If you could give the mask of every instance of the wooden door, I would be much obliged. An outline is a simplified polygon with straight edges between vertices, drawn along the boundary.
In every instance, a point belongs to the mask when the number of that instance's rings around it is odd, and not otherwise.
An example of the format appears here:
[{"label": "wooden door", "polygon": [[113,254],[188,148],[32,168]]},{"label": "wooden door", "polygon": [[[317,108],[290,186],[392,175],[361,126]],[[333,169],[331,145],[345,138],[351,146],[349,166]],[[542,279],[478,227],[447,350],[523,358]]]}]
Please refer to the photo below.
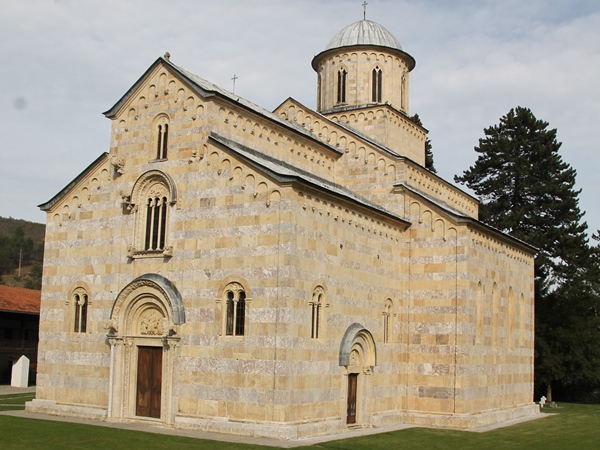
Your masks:
[{"label": "wooden door", "polygon": [[136,415],[156,418],[160,418],[161,412],[162,361],[162,347],[146,347],[140,346],[138,349],[137,391],[136,400]]},{"label": "wooden door", "polygon": [[356,424],[356,410],[357,388],[357,378],[358,374],[348,374],[348,397],[347,408],[347,424]]}]

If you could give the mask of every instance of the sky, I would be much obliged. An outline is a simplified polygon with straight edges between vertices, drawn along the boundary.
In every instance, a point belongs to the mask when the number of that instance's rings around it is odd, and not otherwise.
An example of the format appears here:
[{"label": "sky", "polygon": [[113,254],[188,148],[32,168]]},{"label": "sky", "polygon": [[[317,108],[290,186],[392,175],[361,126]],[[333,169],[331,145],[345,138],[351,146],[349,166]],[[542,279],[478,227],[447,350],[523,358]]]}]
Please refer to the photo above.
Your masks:
[{"label": "sky", "polygon": [[[235,93],[272,111],[289,96],[314,109],[316,101],[316,74],[311,67],[311,59],[325,48],[330,39],[345,26],[363,18],[362,0],[216,0],[0,0],[0,183],[0,216],[45,223],[45,214],[36,206],[50,199],[102,153],[110,150],[110,121],[101,114],[112,107],[158,57],[169,51],[173,63],[230,91],[236,75]],[[576,170],[580,202],[590,233],[600,228],[600,151],[600,1],[592,0],[368,0],[366,18],[384,25],[418,63],[410,75],[410,114],[418,113],[429,132],[438,174],[448,181],[473,165],[478,155],[473,151],[485,128],[496,124],[510,109],[519,106],[530,108],[535,116],[556,129],[562,159]]]}]

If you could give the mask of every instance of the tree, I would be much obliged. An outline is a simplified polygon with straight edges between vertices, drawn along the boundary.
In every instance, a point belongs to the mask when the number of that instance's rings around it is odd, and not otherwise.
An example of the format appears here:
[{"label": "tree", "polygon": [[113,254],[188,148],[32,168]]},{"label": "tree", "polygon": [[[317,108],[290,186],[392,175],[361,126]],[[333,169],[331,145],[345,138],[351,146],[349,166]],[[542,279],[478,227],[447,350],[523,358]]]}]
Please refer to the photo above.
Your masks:
[{"label": "tree", "polygon": [[575,189],[576,171],[563,161],[558,152],[562,144],[556,141],[556,129],[548,129],[548,123],[537,119],[528,108],[517,107],[501,118],[500,124],[484,129],[485,137],[479,140],[479,146],[474,149],[479,155],[474,165],[455,178],[457,182],[465,184],[481,198],[480,219],[496,228],[539,248],[535,261],[536,353],[535,371],[537,388],[545,387],[550,401],[553,383],[563,386],[600,385],[600,355],[587,358],[586,354],[597,354],[600,331],[591,311],[598,300],[598,249],[590,247],[586,236],[587,226],[578,205],[579,190]]},{"label": "tree", "polygon": [[[434,162],[432,150],[432,145],[430,140],[427,136],[425,144],[425,168],[434,173],[438,173],[434,166]],[[422,127],[424,127],[421,120],[418,114],[413,115],[408,118],[413,121],[413,122]]]}]

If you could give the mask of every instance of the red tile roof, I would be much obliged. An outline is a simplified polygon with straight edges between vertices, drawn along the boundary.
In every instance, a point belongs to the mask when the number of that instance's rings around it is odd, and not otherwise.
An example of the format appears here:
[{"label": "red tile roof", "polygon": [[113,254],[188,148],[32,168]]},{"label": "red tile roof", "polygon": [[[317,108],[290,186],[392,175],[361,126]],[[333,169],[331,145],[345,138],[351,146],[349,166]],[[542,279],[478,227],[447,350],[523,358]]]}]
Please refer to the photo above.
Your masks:
[{"label": "red tile roof", "polygon": [[0,285],[0,311],[16,312],[34,314],[40,314],[41,291]]}]

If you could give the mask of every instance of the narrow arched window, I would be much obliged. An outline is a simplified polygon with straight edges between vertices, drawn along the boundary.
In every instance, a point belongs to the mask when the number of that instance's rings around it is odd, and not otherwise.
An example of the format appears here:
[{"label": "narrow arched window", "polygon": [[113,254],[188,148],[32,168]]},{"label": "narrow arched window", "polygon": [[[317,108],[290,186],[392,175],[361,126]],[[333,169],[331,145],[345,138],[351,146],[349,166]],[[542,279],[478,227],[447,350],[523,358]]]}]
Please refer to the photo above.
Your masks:
[{"label": "narrow arched window", "polygon": [[383,343],[389,343],[390,339],[391,331],[391,326],[392,320],[391,322],[392,312],[392,303],[391,299],[387,299],[384,306],[383,315]]},{"label": "narrow arched window", "polygon": [[404,111],[408,110],[407,109],[407,101],[408,97],[407,86],[407,78],[405,73],[402,77],[401,82],[401,109]]},{"label": "narrow arched window", "polygon": [[520,295],[519,306],[519,345],[523,346],[524,345],[525,335],[525,302],[524,295],[522,294]]},{"label": "narrow arched window", "polygon": [[337,90],[337,103],[346,103],[346,90],[347,76],[347,72],[345,69],[341,69],[338,71]]},{"label": "narrow arched window", "polygon": [[480,344],[483,343],[484,316],[484,297],[483,286],[480,281],[477,286],[476,301],[476,318],[475,316],[476,323],[476,327],[475,342]]},{"label": "narrow arched window", "polygon": [[245,313],[245,292],[241,291],[238,296],[238,300],[236,306],[236,310],[235,321],[236,325],[235,330],[235,335],[240,336],[244,335]]},{"label": "narrow arched window", "polygon": [[313,292],[312,296],[312,300],[309,305],[311,309],[311,338],[318,339],[319,337],[321,325],[321,311],[323,304],[324,291],[321,286],[317,286]]},{"label": "narrow arched window", "polygon": [[88,301],[88,297],[86,293],[78,291],[73,294],[74,321],[74,326],[73,331],[79,333],[85,333],[87,329],[87,321]]},{"label": "narrow arched window", "polygon": [[321,109],[322,99],[321,101],[322,95],[321,89],[322,89],[321,85],[321,81],[322,77],[321,78],[321,73],[318,74],[317,91],[317,111],[320,111]]},{"label": "narrow arched window", "polygon": [[234,333],[235,306],[234,299],[234,295],[232,291],[227,292],[226,309],[226,335],[233,335]]},{"label": "narrow arched window", "polygon": [[372,102],[380,103],[382,100],[382,73],[381,68],[377,67],[372,70]]},{"label": "narrow arched window", "polygon": [[499,300],[498,287],[496,283],[494,283],[492,289],[492,307],[491,330],[491,343],[494,347],[498,345],[498,335],[500,308]]},{"label": "narrow arched window", "polygon": [[159,124],[157,128],[157,159],[167,159],[168,131],[168,124]]},{"label": "narrow arched window", "polygon": [[162,114],[157,117],[154,123],[154,134],[153,138],[155,147],[155,154],[156,160],[162,160],[167,159],[168,153],[169,125],[169,119],[166,115]]},{"label": "narrow arched window", "polygon": [[225,329],[225,334],[228,336],[243,336],[245,332],[246,300],[246,294],[241,285],[237,283],[233,283],[227,287],[225,293],[226,306]]},{"label": "narrow arched window", "polygon": [[516,315],[515,314],[515,298],[513,289],[509,286],[508,297],[508,305],[507,320],[508,330],[507,334],[508,344],[508,349],[512,350],[514,346],[514,335],[513,337],[514,332]]},{"label": "narrow arched window", "polygon": [[153,196],[147,199],[146,225],[145,236],[145,250],[148,251],[164,250],[165,246],[166,234],[167,202],[167,197]]}]

